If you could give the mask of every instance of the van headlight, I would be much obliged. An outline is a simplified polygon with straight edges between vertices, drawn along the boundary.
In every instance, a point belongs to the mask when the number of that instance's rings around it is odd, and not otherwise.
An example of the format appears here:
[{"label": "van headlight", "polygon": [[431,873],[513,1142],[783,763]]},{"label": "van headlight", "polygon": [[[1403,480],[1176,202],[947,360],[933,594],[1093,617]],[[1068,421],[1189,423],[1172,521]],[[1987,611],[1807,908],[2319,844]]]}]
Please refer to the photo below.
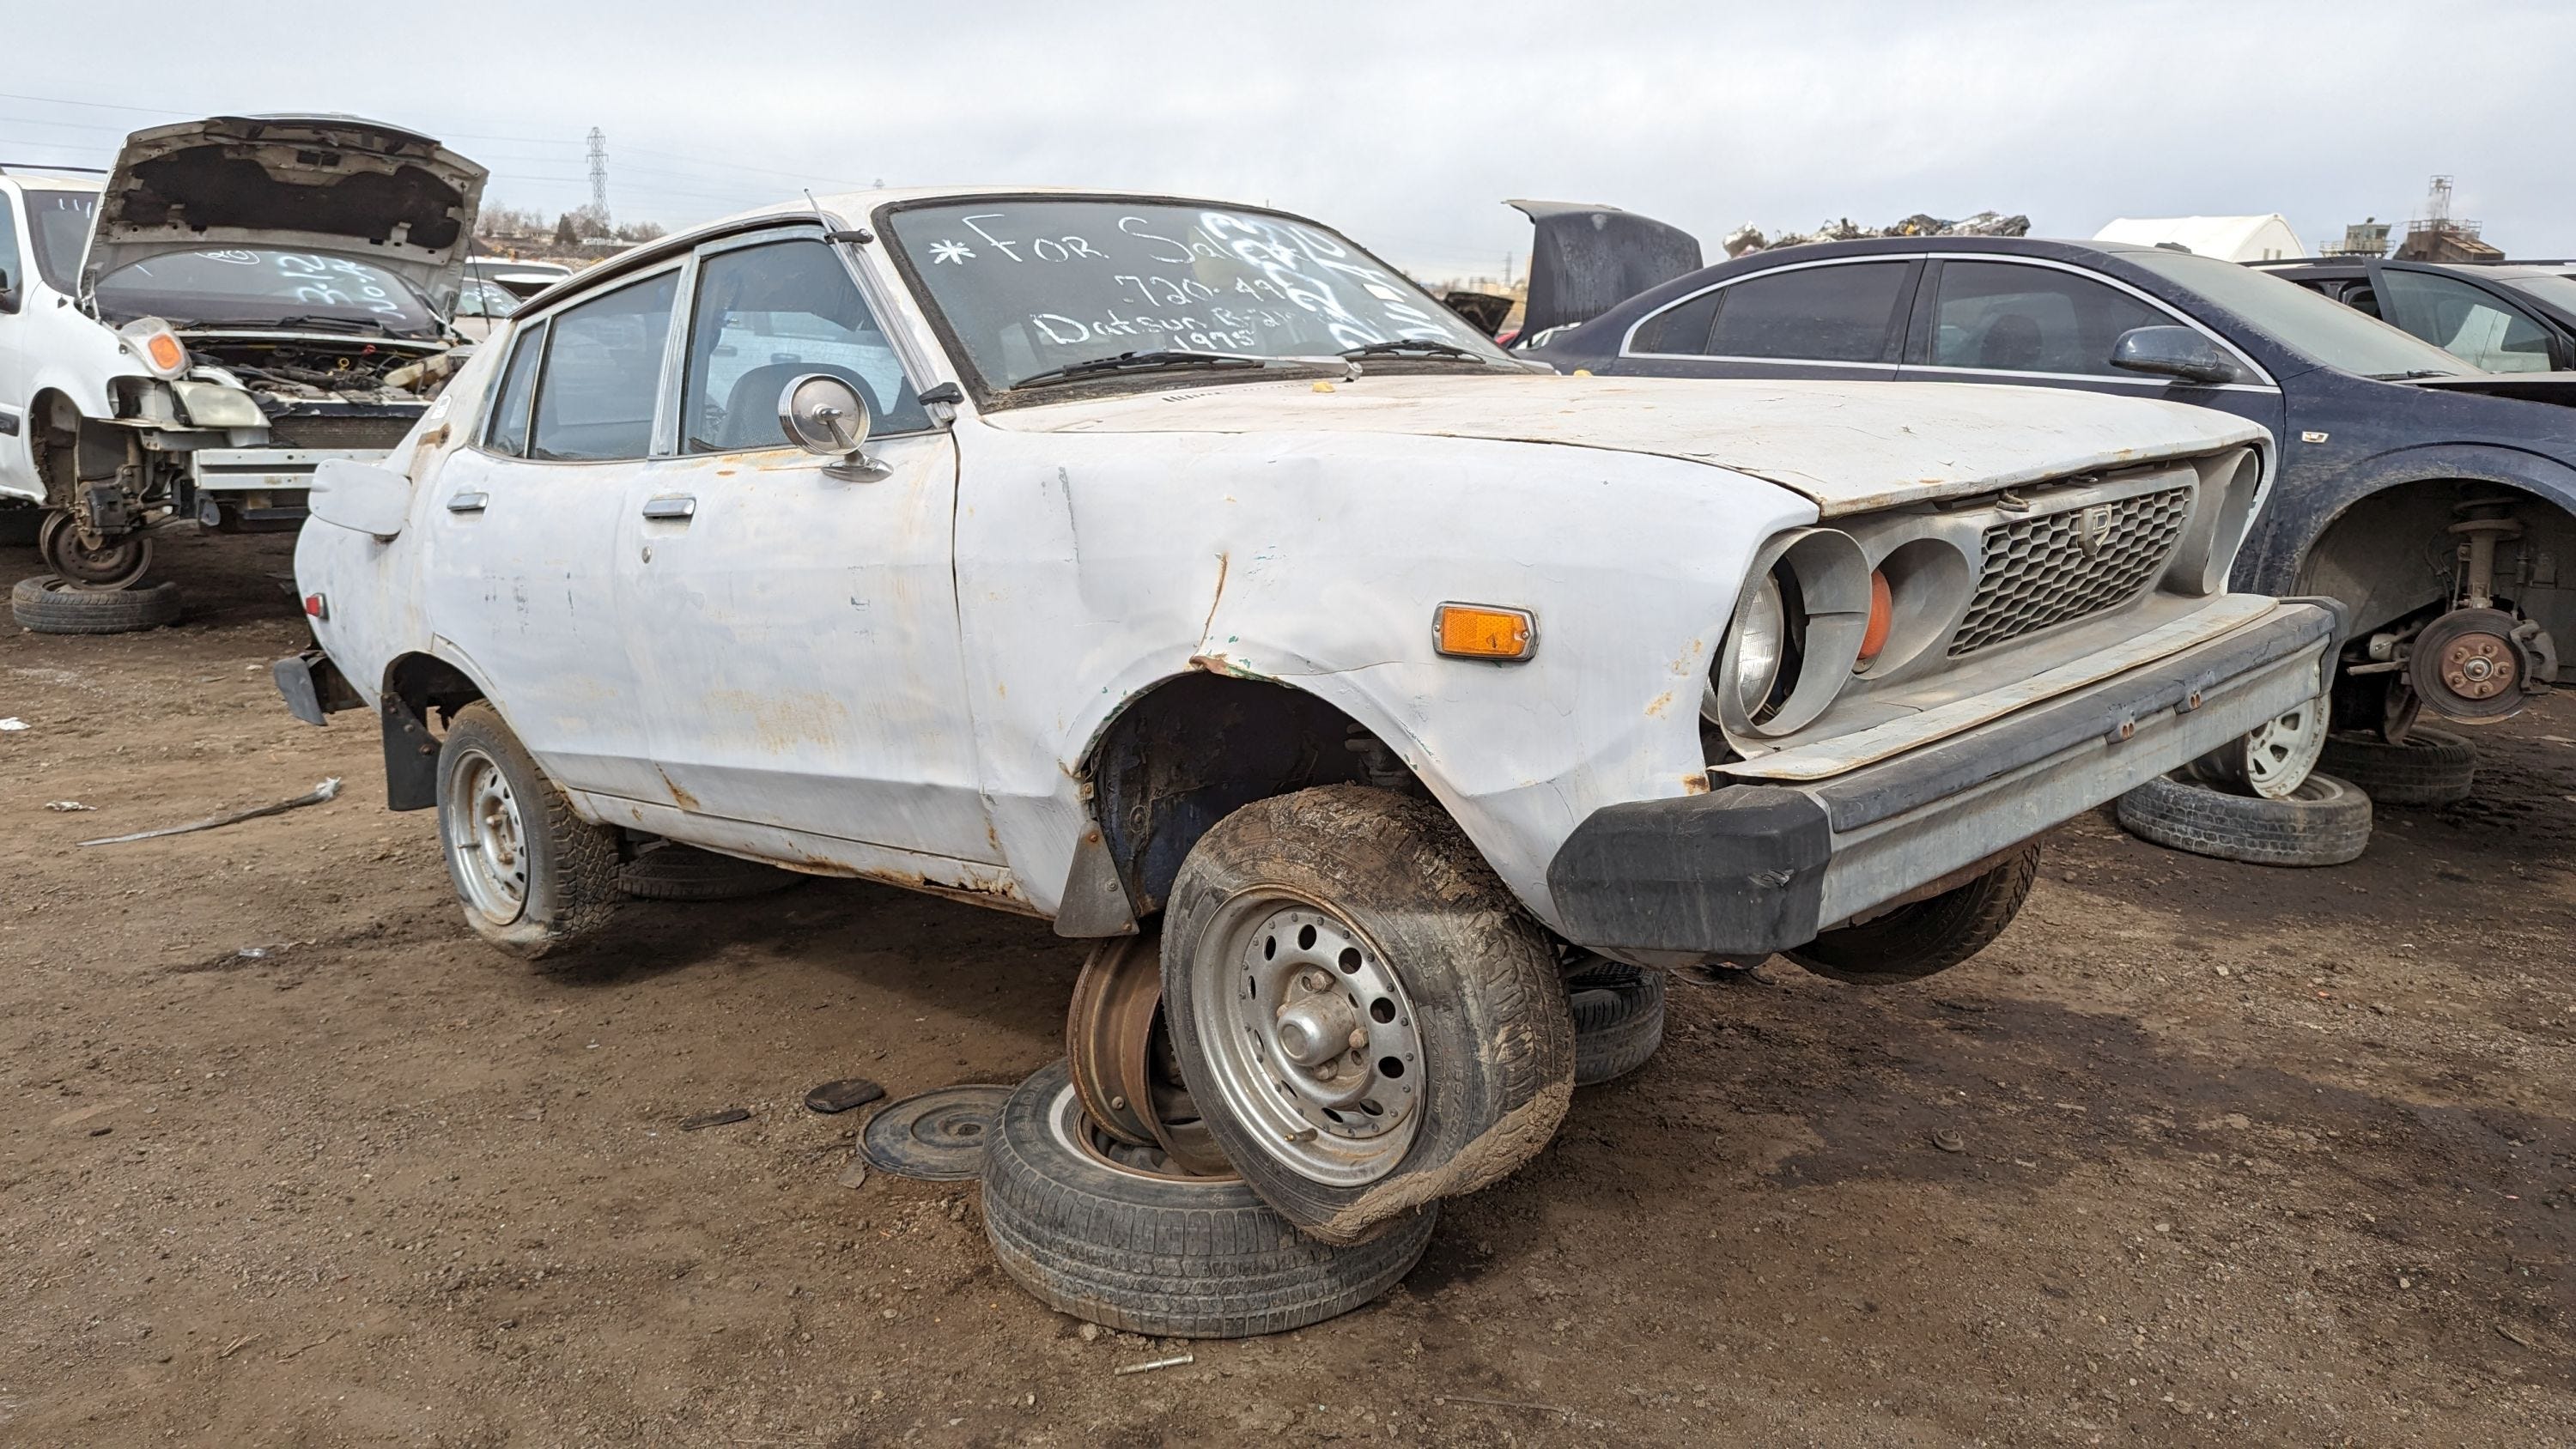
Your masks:
[{"label": "van headlight", "polygon": [[1874,613],[1872,571],[1858,542],[1840,531],[1812,527],[1777,536],[1756,555],[1755,568],[1735,610],[1704,695],[1703,714],[1739,740],[1774,738],[1800,730],[1820,716],[1851,680]]}]

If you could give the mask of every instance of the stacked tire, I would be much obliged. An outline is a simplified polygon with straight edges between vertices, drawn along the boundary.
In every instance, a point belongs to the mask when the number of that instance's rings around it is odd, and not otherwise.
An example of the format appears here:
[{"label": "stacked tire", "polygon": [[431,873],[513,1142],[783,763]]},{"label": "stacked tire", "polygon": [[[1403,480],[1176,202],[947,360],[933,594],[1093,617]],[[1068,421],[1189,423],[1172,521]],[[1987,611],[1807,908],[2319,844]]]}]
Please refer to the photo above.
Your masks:
[{"label": "stacked tire", "polygon": [[155,628],[175,622],[183,610],[177,584],[164,583],[145,588],[107,590],[84,588],[54,575],[44,574],[21,579],[11,590],[12,617],[20,626],[37,633],[68,635],[101,635]]}]

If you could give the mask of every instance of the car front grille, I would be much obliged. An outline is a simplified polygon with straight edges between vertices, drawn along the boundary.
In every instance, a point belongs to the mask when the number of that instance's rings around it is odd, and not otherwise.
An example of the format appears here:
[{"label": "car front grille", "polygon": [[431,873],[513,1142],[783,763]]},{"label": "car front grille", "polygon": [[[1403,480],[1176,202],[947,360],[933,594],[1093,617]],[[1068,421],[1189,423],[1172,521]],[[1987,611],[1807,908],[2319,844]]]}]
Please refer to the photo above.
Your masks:
[{"label": "car front grille", "polygon": [[2101,612],[2135,595],[2164,569],[2190,512],[2192,489],[2181,486],[1994,524],[1984,531],[1982,570],[1971,605],[1947,652],[1956,658],[2045,628]]}]

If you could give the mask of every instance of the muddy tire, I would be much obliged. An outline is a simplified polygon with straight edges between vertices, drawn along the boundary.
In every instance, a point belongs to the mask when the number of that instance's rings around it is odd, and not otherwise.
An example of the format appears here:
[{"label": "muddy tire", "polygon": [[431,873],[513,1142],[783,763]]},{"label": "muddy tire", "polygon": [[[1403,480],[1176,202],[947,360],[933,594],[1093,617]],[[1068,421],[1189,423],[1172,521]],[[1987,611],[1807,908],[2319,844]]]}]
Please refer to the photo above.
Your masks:
[{"label": "muddy tire", "polygon": [[534,960],[603,925],[618,899],[618,852],[616,831],[582,821],[489,704],[478,700],[456,712],[440,745],[437,782],[437,816],[447,868],[470,928],[487,941],[515,955]]},{"label": "muddy tire", "polygon": [[1964,962],[1992,943],[2011,923],[2027,899],[2040,862],[2041,846],[2034,840],[2002,864],[1966,884],[1921,901],[1901,906],[1863,923],[1824,932],[1806,946],[1782,954],[1814,974],[1847,984],[1869,986],[1895,985],[1920,980]]},{"label": "muddy tire", "polygon": [[1486,1187],[1537,1154],[1561,1124],[1573,1088],[1574,1033],[1552,947],[1451,821],[1427,800],[1340,784],[1254,802],[1223,819],[1193,846],[1172,889],[1161,945],[1166,1011],[1182,1076],[1220,1149],[1256,1194],[1305,1231],[1330,1244],[1356,1244],[1395,1227],[1428,1202]]},{"label": "muddy tire", "polygon": [[2155,778],[2119,797],[2116,814],[2122,826],[2141,838],[2160,845],[2215,858],[2262,865],[2309,867],[2343,864],[2360,856],[2371,835],[2371,801],[2365,794],[2333,776],[2313,772],[2290,799],[2270,800],[2238,795],[2170,777]]},{"label": "muddy tire", "polygon": [[183,612],[179,586],[167,582],[144,589],[101,590],[78,587],[55,575],[43,574],[20,580],[11,590],[12,614],[18,625],[35,632],[64,635],[101,635],[155,628],[175,622]]},{"label": "muddy tire", "polygon": [[1311,1239],[1259,1199],[1239,1178],[1180,1176],[1151,1161],[1151,1149],[1120,1148],[1095,1134],[1061,1061],[1037,1072],[1007,1099],[983,1160],[983,1207],[986,1234],[1004,1271],[1050,1308],[1112,1328],[1153,1336],[1243,1337],[1301,1328],[1359,1308],[1397,1282],[1420,1259],[1436,1223],[1436,1207],[1426,1205],[1371,1242],[1337,1248]]},{"label": "muddy tire", "polygon": [[1662,1043],[1665,1018],[1665,981],[1661,972],[1595,958],[1571,971],[1564,979],[1575,1036],[1574,1084],[1580,1088],[1619,1078],[1643,1065]]},{"label": "muddy tire", "polygon": [[2468,798],[2474,786],[2476,752],[2461,736],[2418,726],[2410,731],[2405,744],[2392,744],[2369,734],[2335,734],[2326,742],[2320,767],[2364,792],[2375,805],[2425,807],[2450,804]]},{"label": "muddy tire", "polygon": [[807,877],[781,868],[676,844],[666,844],[642,854],[619,869],[618,885],[623,894],[635,899],[674,902],[707,902],[746,898],[774,892],[803,882]]}]

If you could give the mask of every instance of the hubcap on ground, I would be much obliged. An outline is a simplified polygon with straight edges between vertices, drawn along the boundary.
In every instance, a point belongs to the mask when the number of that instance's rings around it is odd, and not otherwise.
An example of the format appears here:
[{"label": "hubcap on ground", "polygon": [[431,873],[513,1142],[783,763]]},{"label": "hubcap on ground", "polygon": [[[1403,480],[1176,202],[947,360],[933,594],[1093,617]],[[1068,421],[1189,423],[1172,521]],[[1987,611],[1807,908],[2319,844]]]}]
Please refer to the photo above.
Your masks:
[{"label": "hubcap on ground", "polygon": [[496,925],[516,922],[525,910],[528,876],[526,840],[519,804],[499,764],[480,750],[469,749],[453,774],[453,791],[445,825],[448,849],[457,863],[456,875],[469,905]]},{"label": "hubcap on ground", "polygon": [[1244,896],[1223,906],[1190,970],[1201,1019],[1196,1028],[1224,1104],[1273,1157],[1311,1181],[1344,1186],[1366,1183],[1390,1173],[1403,1159],[1419,1128],[1427,1068],[1412,1004],[1393,969],[1357,931],[1324,910],[1302,903]]}]

